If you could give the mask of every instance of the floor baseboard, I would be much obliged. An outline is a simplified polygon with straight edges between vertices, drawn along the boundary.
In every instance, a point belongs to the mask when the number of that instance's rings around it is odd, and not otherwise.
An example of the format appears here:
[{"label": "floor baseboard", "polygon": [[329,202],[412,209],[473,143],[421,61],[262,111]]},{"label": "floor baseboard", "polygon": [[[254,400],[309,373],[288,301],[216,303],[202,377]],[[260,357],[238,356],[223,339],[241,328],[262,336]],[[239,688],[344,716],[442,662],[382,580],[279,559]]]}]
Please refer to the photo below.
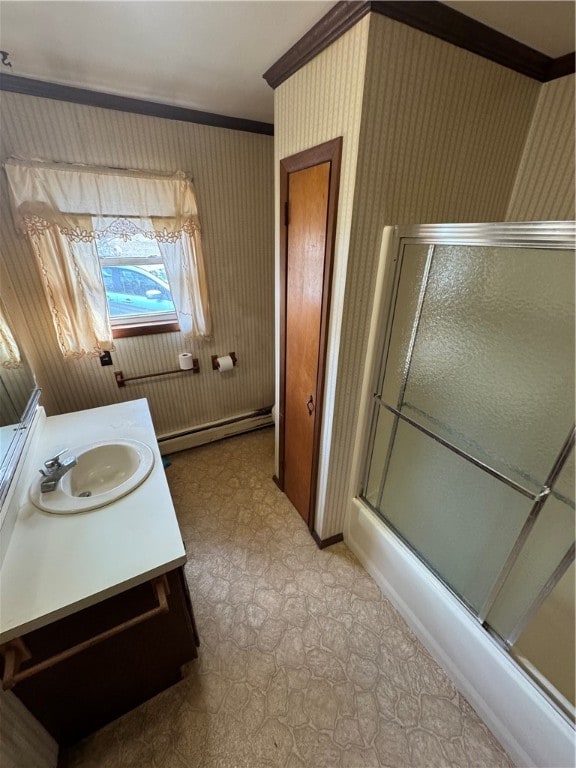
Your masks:
[{"label": "floor baseboard", "polygon": [[311,534],[315,541],[319,549],[323,549],[343,541],[344,539],[343,534],[337,534],[332,536],[325,539],[320,538],[316,531],[312,530]]},{"label": "floor baseboard", "polygon": [[271,409],[260,410],[228,419],[199,426],[183,432],[160,436],[158,440],[161,455],[166,455],[196,447],[233,436],[273,425]]}]

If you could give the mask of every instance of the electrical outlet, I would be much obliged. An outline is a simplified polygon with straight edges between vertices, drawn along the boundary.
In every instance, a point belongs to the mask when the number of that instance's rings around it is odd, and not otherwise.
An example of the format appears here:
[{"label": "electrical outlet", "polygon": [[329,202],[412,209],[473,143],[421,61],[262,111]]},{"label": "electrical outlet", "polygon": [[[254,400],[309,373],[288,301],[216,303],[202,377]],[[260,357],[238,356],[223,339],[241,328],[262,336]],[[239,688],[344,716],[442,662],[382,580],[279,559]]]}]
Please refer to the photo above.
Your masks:
[{"label": "electrical outlet", "polygon": [[111,353],[110,351],[104,351],[100,356],[100,361],[102,366],[108,366],[113,364]]}]

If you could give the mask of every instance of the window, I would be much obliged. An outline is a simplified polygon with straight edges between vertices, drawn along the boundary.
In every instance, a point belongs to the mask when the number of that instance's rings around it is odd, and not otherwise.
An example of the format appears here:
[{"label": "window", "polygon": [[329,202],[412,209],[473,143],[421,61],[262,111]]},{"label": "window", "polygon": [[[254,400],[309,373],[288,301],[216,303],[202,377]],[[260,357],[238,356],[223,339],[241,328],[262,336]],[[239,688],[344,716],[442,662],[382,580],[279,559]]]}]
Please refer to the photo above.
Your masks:
[{"label": "window", "polygon": [[152,231],[152,223],[147,219],[129,220],[142,231],[132,235],[129,240],[115,231],[113,217],[93,218],[94,229],[105,232],[95,243],[100,263],[114,337],[179,330],[176,310],[164,263],[157,240],[145,236],[144,230]]},{"label": "window", "polygon": [[4,165],[9,185],[13,216],[19,230],[27,235],[38,266],[45,297],[51,312],[56,339],[64,358],[95,357],[112,347],[114,337],[179,330],[184,340],[211,338],[211,320],[196,198],[190,181],[182,171],[166,176],[144,172],[9,159]]}]

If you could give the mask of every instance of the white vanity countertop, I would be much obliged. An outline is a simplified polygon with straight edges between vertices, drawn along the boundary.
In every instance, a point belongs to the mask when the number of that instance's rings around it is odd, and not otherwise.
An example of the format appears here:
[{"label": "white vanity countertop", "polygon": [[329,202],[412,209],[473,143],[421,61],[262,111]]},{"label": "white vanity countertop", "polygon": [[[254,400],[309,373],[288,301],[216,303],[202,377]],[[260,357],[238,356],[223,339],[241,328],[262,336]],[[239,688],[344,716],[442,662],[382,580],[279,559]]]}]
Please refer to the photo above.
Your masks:
[{"label": "white vanity countertop", "polygon": [[[21,504],[5,558],[0,571],[0,643],[38,628],[177,567],[187,560],[146,399],[46,418],[30,450],[22,473],[19,497]],[[154,453],[154,467],[146,481],[131,493],[105,507],[78,514],[66,515],[49,514],[38,510],[28,499],[28,490],[44,461],[67,447],[73,455],[74,449],[92,442],[129,437],[149,445]]]}]

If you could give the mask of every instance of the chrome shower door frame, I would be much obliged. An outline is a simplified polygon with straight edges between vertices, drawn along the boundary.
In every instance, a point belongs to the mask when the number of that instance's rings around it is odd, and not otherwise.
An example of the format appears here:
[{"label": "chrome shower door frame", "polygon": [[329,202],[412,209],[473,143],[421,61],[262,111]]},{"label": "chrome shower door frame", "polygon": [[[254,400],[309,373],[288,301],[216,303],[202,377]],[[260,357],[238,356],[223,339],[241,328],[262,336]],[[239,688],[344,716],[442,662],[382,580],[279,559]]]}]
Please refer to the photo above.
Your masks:
[{"label": "chrome shower door frame", "polygon": [[[418,424],[401,412],[402,401],[409,375],[413,351],[425,297],[435,246],[448,245],[569,250],[576,247],[576,222],[571,222],[484,223],[482,224],[435,224],[404,227],[395,227],[390,246],[393,255],[394,269],[390,271],[385,291],[388,295],[388,308],[385,325],[380,337],[375,358],[379,363],[373,373],[373,404],[359,495],[372,510],[381,516],[380,508],[393,445],[399,420],[408,422],[449,449],[532,500],[533,506],[512,548],[480,610],[475,610],[450,586],[392,524],[395,532],[409,548],[443,583],[449,590],[472,614],[482,625],[532,529],[550,491],[551,486],[561,470],[574,444],[574,426],[570,431],[540,492],[534,493]],[[404,257],[404,247],[408,244],[428,245],[428,254],[418,298],[399,390],[398,401],[395,406],[385,403],[381,398],[392,335],[398,291]],[[382,406],[392,413],[394,418],[378,492],[377,505],[371,504],[363,494],[367,488],[378,417]],[[547,595],[570,564],[566,557],[546,586]],[[511,646],[511,638],[502,638],[504,645]],[[515,638],[519,633],[517,629],[512,634]],[[538,598],[540,604],[543,598],[541,593]]]}]

